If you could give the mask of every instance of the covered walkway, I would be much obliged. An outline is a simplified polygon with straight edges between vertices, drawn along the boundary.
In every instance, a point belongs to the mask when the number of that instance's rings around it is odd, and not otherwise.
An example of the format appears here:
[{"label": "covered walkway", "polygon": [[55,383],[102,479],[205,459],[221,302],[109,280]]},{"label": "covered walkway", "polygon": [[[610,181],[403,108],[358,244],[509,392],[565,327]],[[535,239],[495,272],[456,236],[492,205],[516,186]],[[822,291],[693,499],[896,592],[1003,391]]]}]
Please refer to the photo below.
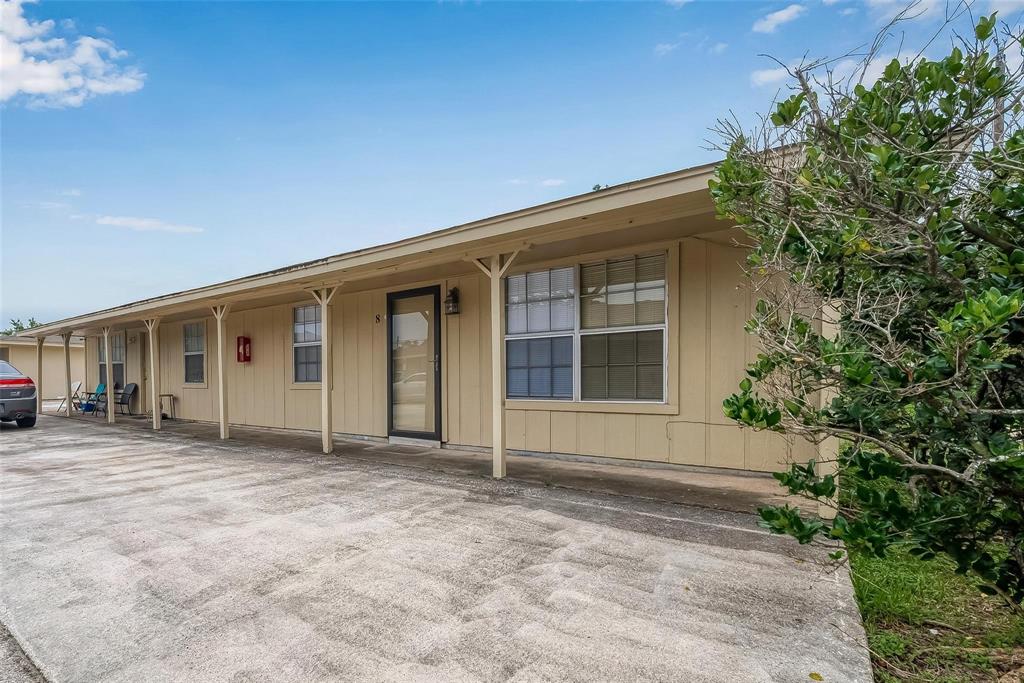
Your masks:
[{"label": "covered walkway", "polygon": [[[535,455],[508,454],[509,463],[514,465],[507,476],[511,480],[556,487],[649,499],[672,503],[737,512],[754,513],[759,506],[786,503],[805,506],[810,513],[817,509],[811,503],[786,494],[775,480],[768,475],[676,466],[580,458],[571,460]],[[476,477],[490,476],[492,463],[489,451],[442,449],[397,444],[379,440],[357,439],[335,434],[334,456],[343,458],[426,469],[445,473]],[[311,453],[320,453],[320,432],[231,426],[232,439],[249,445]],[[209,441],[219,440],[219,430],[216,424],[167,419],[163,421],[162,431],[187,438]],[[110,428],[146,431],[150,423],[147,417],[118,415],[118,420]],[[74,414],[73,419],[108,427],[103,418]],[[56,404],[46,404],[47,413],[55,415]]]}]

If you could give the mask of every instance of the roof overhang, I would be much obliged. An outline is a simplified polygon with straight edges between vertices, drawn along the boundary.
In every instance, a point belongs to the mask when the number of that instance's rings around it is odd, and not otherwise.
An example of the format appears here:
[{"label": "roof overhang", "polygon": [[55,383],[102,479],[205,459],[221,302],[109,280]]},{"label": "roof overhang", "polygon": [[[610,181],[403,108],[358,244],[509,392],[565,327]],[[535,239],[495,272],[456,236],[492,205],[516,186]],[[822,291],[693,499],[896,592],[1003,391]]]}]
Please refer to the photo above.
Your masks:
[{"label": "roof overhang", "polygon": [[474,270],[468,262],[475,258],[573,240],[582,240],[598,234],[645,225],[661,224],[683,217],[714,214],[707,186],[717,164],[708,164],[627,183],[378,246],[348,252],[214,284],[147,299],[46,324],[27,331],[34,336],[138,324],[141,320],[185,313],[218,303],[269,300],[318,287],[371,281],[391,274],[457,263]]},{"label": "roof overhang", "polygon": [[[0,335],[0,346],[35,346],[39,337],[34,335]],[[44,346],[63,346],[63,340],[60,336],[45,336]],[[69,341],[70,347],[79,347],[84,345],[84,339],[79,336],[73,336]],[[41,328],[32,328],[34,330]]]}]

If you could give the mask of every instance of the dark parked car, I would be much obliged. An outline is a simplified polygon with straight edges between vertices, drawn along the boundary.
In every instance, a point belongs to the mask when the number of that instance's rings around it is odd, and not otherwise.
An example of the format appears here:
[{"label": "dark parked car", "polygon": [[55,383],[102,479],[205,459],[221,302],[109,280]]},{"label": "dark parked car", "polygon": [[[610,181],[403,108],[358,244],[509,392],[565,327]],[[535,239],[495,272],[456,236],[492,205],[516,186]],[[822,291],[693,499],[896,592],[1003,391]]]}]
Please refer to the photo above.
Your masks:
[{"label": "dark parked car", "polygon": [[19,371],[6,361],[0,361],[0,421],[6,422],[15,421],[19,427],[33,427],[36,422],[36,388],[32,379]]}]

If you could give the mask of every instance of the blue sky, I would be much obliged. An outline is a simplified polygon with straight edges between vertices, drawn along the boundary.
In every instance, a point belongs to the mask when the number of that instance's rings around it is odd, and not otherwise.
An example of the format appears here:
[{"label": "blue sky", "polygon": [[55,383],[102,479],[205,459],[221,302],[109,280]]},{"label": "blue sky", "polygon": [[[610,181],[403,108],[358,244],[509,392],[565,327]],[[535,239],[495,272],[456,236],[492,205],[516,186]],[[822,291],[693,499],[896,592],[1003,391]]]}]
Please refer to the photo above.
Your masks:
[{"label": "blue sky", "polygon": [[[0,148],[2,205],[0,319],[34,316],[45,321],[391,240],[586,191],[596,183],[611,184],[707,162],[717,156],[704,148],[710,125],[731,110],[744,120],[769,106],[782,81],[764,52],[788,62],[804,55],[837,56],[868,43],[894,6],[883,0],[821,0],[769,2],[468,3],[70,2],[16,3],[4,0]],[[908,43],[921,41],[938,25],[940,9],[904,26]]]}]

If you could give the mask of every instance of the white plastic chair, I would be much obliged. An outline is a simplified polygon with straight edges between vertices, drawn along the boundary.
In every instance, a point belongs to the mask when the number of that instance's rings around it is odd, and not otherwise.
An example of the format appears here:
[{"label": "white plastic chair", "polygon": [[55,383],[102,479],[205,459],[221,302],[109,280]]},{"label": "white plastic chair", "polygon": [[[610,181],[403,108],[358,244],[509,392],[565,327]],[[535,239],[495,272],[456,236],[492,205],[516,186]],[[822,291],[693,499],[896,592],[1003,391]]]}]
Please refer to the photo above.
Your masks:
[{"label": "white plastic chair", "polygon": [[[79,399],[79,392],[82,385],[82,381],[74,381],[71,386],[71,396],[72,406],[75,406],[74,402]],[[56,411],[60,412],[63,408],[67,400],[69,400],[67,396],[58,396],[61,402]]]}]

